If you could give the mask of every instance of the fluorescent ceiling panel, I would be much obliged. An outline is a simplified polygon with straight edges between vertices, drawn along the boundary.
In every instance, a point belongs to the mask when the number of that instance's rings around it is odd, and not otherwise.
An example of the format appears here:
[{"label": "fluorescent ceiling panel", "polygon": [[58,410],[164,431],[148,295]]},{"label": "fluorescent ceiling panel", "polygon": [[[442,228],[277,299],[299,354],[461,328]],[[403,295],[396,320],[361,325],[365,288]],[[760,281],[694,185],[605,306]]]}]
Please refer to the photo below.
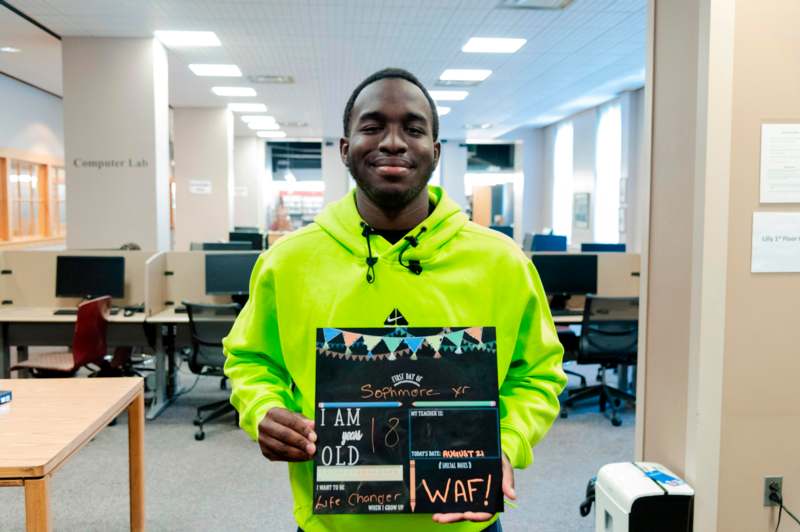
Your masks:
[{"label": "fluorescent ceiling panel", "polygon": [[279,130],[280,126],[275,122],[252,121],[248,123],[248,127],[253,130]]},{"label": "fluorescent ceiling panel", "polygon": [[262,103],[228,103],[228,109],[233,112],[241,112],[254,113],[267,112],[267,106]]},{"label": "fluorescent ceiling panel", "polygon": [[441,75],[439,79],[446,81],[483,81],[491,75],[492,71],[487,69],[446,69]]},{"label": "fluorescent ceiling panel", "polygon": [[451,110],[451,108],[450,107],[442,106],[437,106],[436,108],[438,116],[444,116],[448,114]]},{"label": "fluorescent ceiling panel", "polygon": [[258,131],[257,136],[261,138],[286,138],[286,133],[282,131]]},{"label": "fluorescent ceiling panel", "polygon": [[469,53],[515,53],[526,43],[526,39],[518,38],[492,38],[472,37],[462,48],[462,52]]},{"label": "fluorescent ceiling panel", "polygon": [[459,101],[463,100],[468,96],[469,92],[464,90],[432,90],[428,92],[432,98],[437,101]]},{"label": "fluorescent ceiling panel", "polygon": [[241,77],[242,73],[237,65],[229,64],[190,64],[189,68],[196,76],[211,77]]},{"label": "fluorescent ceiling panel", "polygon": [[211,31],[155,31],[154,36],[166,46],[170,48],[185,47],[218,47],[222,45],[215,33]]},{"label": "fluorescent ceiling panel", "polygon": [[252,121],[257,121],[272,122],[276,123],[275,117],[268,115],[243,115],[241,118],[243,122],[248,123]]},{"label": "fluorescent ceiling panel", "polygon": [[248,87],[212,87],[211,91],[219,96],[234,97],[252,97],[257,95],[255,89]]}]

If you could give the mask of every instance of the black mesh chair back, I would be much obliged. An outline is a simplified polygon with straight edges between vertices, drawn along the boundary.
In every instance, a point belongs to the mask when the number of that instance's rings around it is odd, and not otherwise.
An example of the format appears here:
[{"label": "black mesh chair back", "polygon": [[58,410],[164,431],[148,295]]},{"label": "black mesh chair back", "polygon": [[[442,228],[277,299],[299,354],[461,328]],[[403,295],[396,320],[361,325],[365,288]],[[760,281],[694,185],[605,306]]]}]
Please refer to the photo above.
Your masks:
[{"label": "black mesh chair back", "polygon": [[204,304],[181,302],[186,308],[189,319],[192,342],[192,355],[189,361],[190,370],[197,374],[216,374],[221,375],[225,360],[222,343],[222,339],[228,334],[239,311],[239,305],[233,304]]},{"label": "black mesh chair back", "polygon": [[635,364],[638,344],[638,320],[639,306],[637,297],[603,297],[586,295],[578,356],[578,362],[584,364],[598,363],[603,364]]}]

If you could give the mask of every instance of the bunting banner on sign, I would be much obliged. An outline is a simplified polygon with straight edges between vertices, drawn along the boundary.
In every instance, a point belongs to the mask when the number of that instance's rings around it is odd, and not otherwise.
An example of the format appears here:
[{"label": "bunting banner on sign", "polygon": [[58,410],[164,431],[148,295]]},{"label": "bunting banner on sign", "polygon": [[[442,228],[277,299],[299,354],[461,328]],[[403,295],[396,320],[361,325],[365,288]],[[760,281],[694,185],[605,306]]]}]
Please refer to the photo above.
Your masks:
[{"label": "bunting banner on sign", "polygon": [[[417,334],[411,333],[408,328],[398,327],[379,329],[355,329],[329,328],[319,328],[316,346],[318,353],[336,358],[374,360],[394,360],[407,356],[414,360],[423,357],[441,358],[443,354],[456,355],[475,352],[493,352],[496,347],[493,327],[488,338],[484,337],[486,333],[484,327],[457,328],[453,327],[441,328],[437,334],[429,334],[438,329],[413,329]],[[372,334],[370,333],[386,331],[386,334]]]}]

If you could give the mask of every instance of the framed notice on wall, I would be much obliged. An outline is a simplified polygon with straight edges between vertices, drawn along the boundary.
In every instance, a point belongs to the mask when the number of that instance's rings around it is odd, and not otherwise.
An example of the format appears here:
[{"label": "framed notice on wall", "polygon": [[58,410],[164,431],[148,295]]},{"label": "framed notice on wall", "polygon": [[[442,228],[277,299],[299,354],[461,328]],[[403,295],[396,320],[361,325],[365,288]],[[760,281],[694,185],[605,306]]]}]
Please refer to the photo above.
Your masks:
[{"label": "framed notice on wall", "polygon": [[762,125],[761,136],[760,189],[760,202],[765,203],[800,203],[800,123],[771,123]]},{"label": "framed notice on wall", "polygon": [[503,509],[497,378],[496,336],[494,327],[444,328],[417,328],[393,327],[372,329],[323,328],[317,330],[316,400],[315,429],[318,436],[314,472],[314,513],[425,513],[475,511],[495,513]]}]

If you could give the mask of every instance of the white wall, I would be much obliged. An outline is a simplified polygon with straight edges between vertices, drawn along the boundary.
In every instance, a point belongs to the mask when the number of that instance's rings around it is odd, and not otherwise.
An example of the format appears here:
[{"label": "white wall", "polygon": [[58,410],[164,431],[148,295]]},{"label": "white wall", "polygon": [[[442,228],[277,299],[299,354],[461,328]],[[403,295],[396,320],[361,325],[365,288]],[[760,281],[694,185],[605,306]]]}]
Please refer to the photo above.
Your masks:
[{"label": "white wall", "polygon": [[464,210],[469,207],[465,194],[465,176],[467,168],[467,148],[463,145],[463,141],[450,139],[446,141],[442,140],[439,165],[440,167],[441,185],[449,196]]},{"label": "white wall", "polygon": [[169,248],[169,146],[167,56],[163,46],[154,39],[65,37],[62,42],[64,87],[64,127],[67,191],[67,248],[114,248],[126,242],[136,242],[146,250],[161,250]]},{"label": "white wall", "polygon": [[18,150],[64,160],[63,106],[61,99],[0,74],[0,102],[3,102],[0,120],[0,149]]},{"label": "white wall", "polygon": [[539,231],[550,223],[542,206],[549,198],[546,192],[545,173],[545,130],[528,126],[519,128],[501,137],[504,140],[513,140],[517,142],[516,157],[516,164],[523,173],[523,180],[521,190],[516,187],[514,191],[516,197],[517,204],[521,204],[521,217],[515,213],[515,217],[520,218],[520,228],[515,227],[515,237],[523,238],[525,233],[535,233]]},{"label": "white wall", "polygon": [[263,200],[264,196],[263,190],[266,177],[265,172],[265,141],[256,137],[236,137],[234,143],[234,180],[235,184],[234,197],[233,226],[253,226],[264,227],[265,221],[264,204]]},{"label": "white wall", "polygon": [[[175,108],[173,113],[174,127],[174,175],[176,186],[175,232],[175,250],[189,250],[191,242],[218,241],[227,241],[229,232],[233,226],[233,121],[232,114],[226,108]],[[211,187],[207,194],[198,189],[198,185],[208,183]]]},{"label": "white wall", "polygon": [[[544,227],[552,227],[553,156],[555,133],[560,123],[571,121],[573,125],[573,193],[586,192],[590,194],[590,226],[582,230],[573,227],[570,246],[578,246],[583,242],[592,242],[595,205],[595,185],[596,129],[599,116],[598,108],[591,108],[545,128],[543,134],[543,166],[540,201],[537,205],[541,215],[537,231]],[[625,93],[619,98],[622,118],[622,156],[621,175],[627,178],[626,200],[628,207],[626,214],[625,232],[620,235],[620,242],[625,242],[630,252],[641,252],[643,221],[640,219],[645,211],[641,205],[648,200],[644,196],[646,189],[639,184],[645,168],[642,155],[643,113],[643,89]]]},{"label": "white wall", "polygon": [[337,200],[348,194],[349,186],[350,176],[347,168],[343,163],[340,155],[338,139],[327,139],[323,142],[321,163],[322,179],[325,185],[324,200],[324,205]]}]

